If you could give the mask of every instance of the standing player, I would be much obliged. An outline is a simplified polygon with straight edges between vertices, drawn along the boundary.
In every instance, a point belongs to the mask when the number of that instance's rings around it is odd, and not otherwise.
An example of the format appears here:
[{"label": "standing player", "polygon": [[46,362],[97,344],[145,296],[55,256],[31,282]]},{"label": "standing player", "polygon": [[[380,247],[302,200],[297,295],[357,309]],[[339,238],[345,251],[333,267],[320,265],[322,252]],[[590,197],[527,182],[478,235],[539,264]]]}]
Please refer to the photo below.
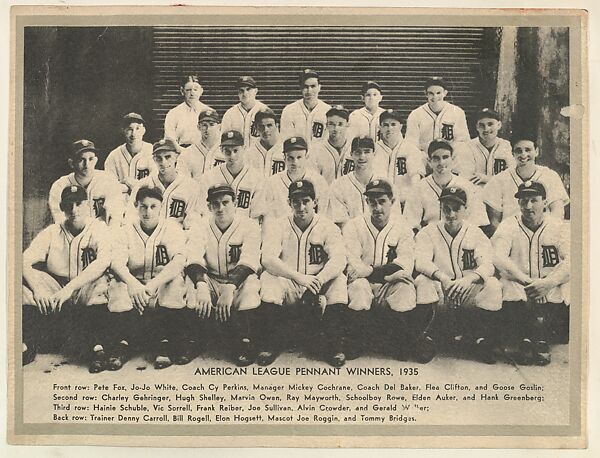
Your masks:
[{"label": "standing player", "polygon": [[[562,288],[569,281],[570,271],[570,239],[568,226],[546,214],[547,202],[546,190],[542,182],[528,181],[520,184],[515,195],[520,209],[520,214],[511,216],[502,221],[492,239],[495,251],[495,264],[500,272],[503,289],[503,308],[506,320],[505,328],[514,330],[520,345],[516,361],[520,364],[546,365],[550,363],[550,350],[548,345],[551,340],[568,342],[568,309],[565,305]],[[567,329],[563,336],[560,328]]]},{"label": "standing player", "polygon": [[260,247],[261,241],[260,228],[256,222],[236,211],[235,205],[236,193],[229,185],[223,183],[208,188],[208,206],[211,213],[210,218],[204,220],[198,228],[198,233],[190,237],[189,261],[186,270],[195,287],[188,290],[188,304],[198,311],[199,316],[208,319],[213,308],[216,319],[228,325],[233,340],[234,360],[238,366],[247,366],[255,361],[256,353],[254,331],[255,311],[260,305],[259,289],[260,285],[257,274],[260,264]]},{"label": "standing player", "polygon": [[152,144],[144,141],[143,137],[146,131],[145,122],[141,115],[132,112],[125,115],[122,119],[121,129],[125,138],[125,143],[111,151],[107,157],[104,164],[104,170],[114,176],[121,184],[121,189],[123,193],[128,195],[138,181],[144,178],[156,169],[152,156]]},{"label": "standing player", "polygon": [[434,140],[429,145],[427,151],[432,174],[421,180],[414,187],[411,194],[407,199],[403,214],[410,226],[417,230],[433,222],[439,221],[442,217],[442,207],[439,199],[444,188],[462,188],[468,195],[469,208],[466,217],[469,222],[476,226],[485,226],[489,223],[484,206],[477,192],[477,188],[467,180],[452,173],[454,150],[449,142],[442,140]]},{"label": "standing player", "polygon": [[238,97],[240,102],[227,110],[223,116],[222,127],[223,132],[234,130],[241,132],[244,139],[244,144],[247,148],[260,136],[255,121],[255,116],[258,111],[268,108],[265,104],[256,99],[258,88],[254,79],[250,76],[243,76],[238,79],[237,83]]},{"label": "standing player", "polygon": [[403,222],[393,214],[394,196],[391,183],[385,180],[375,180],[368,183],[364,192],[371,214],[365,214],[349,220],[342,230],[348,254],[348,265],[347,269],[349,305],[349,333],[351,348],[346,347],[346,355],[349,359],[352,354],[359,354],[368,339],[366,330],[372,326],[376,314],[381,318],[377,331],[388,337],[387,347],[397,356],[402,358],[403,354],[409,346],[414,345],[415,341],[410,342],[406,337],[412,329],[411,312],[416,306],[416,295],[412,277],[414,262],[414,243],[412,230]]},{"label": "standing player", "polygon": [[222,134],[221,141],[221,150],[226,162],[210,170],[202,176],[200,180],[204,188],[201,190],[203,201],[207,198],[209,188],[218,184],[226,183],[235,191],[235,204],[238,210],[246,216],[257,218],[261,215],[256,208],[255,201],[263,186],[264,176],[257,170],[250,167],[245,158],[246,150],[242,134],[237,131],[227,131]]},{"label": "standing player", "polygon": [[177,164],[178,171],[197,180],[212,167],[215,166],[215,161],[222,159],[220,148],[220,118],[217,112],[211,108],[200,113],[198,119],[198,128],[200,132],[200,141],[191,145],[183,150],[180,155]]},{"label": "standing player", "polygon": [[470,141],[470,137],[464,110],[444,100],[448,93],[446,81],[439,76],[427,79],[424,86],[427,103],[417,108],[410,113],[407,122],[406,139],[416,145],[422,151],[427,151],[428,144],[433,140],[442,139],[452,143],[455,149],[460,147],[458,143]]},{"label": "standing player", "polygon": [[485,107],[475,115],[475,124],[479,136],[467,143],[466,147],[456,151],[455,164],[455,172],[477,185],[484,186],[492,176],[496,175],[508,168],[513,168],[515,164],[510,143],[505,139],[498,137],[498,133],[502,126],[499,113]]},{"label": "standing player", "polygon": [[66,217],[60,207],[60,197],[63,190],[68,186],[80,186],[84,188],[91,204],[88,208],[91,216],[103,219],[109,224],[120,224],[123,216],[124,206],[121,188],[117,180],[107,172],[95,169],[98,160],[97,156],[98,152],[93,142],[86,140],[80,140],[72,143],[68,163],[73,172],[60,178],[54,182],[50,189],[49,196],[49,206],[54,222],[61,224]]},{"label": "standing player", "polygon": [[352,112],[349,117],[349,125],[353,137],[364,136],[371,137],[375,143],[379,138],[379,124],[380,126],[379,116],[384,110],[379,106],[383,98],[380,85],[374,81],[368,81],[362,85],[362,96],[365,106]]},{"label": "standing player", "polygon": [[518,204],[514,197],[519,185],[527,181],[537,181],[543,184],[547,192],[546,198],[548,210],[558,219],[564,219],[564,206],[568,204],[569,198],[561,179],[556,172],[544,166],[535,164],[536,158],[540,155],[535,138],[524,134],[516,134],[513,141],[513,154],[516,161],[516,166],[504,171],[490,179],[483,191],[483,199],[487,208],[491,226],[494,230],[502,220],[519,212]]},{"label": "standing player", "polygon": [[284,140],[293,136],[299,137],[303,137],[309,145],[315,140],[326,138],[326,113],[332,107],[319,99],[319,93],[321,89],[320,78],[318,73],[310,69],[305,69],[300,75],[300,82],[303,98],[284,107],[281,116],[281,130]]},{"label": "standing player", "polygon": [[165,117],[164,129],[165,139],[170,139],[176,142],[182,147],[186,147],[198,141],[198,135],[197,126],[199,113],[210,108],[209,106],[201,102],[199,98],[203,95],[204,90],[197,76],[191,75],[183,78],[181,82],[180,89],[181,93],[184,98],[183,102],[170,110]]},{"label": "standing player", "polygon": [[[443,215],[443,221],[431,224],[418,233],[416,237],[416,255],[415,268],[420,275],[415,280],[418,307],[431,316],[431,310],[437,309],[440,315],[436,321],[438,325],[447,324],[452,337],[461,336],[473,345],[475,355],[483,362],[490,364],[495,362],[493,350],[497,342],[497,333],[500,323],[500,310],[502,306],[502,292],[500,282],[494,276],[493,254],[491,243],[479,228],[467,222],[466,217],[469,198],[465,190],[458,187],[445,187],[439,197]],[[425,334],[417,348],[423,363],[429,361],[435,354],[435,346],[432,336]]]},{"label": "standing player", "polygon": [[305,343],[313,344],[322,331],[324,338],[320,351],[331,366],[340,367],[345,363],[342,340],[347,299],[346,278],[343,273],[346,263],[345,247],[339,229],[324,217],[315,213],[317,204],[315,190],[311,182],[306,180],[292,182],[288,190],[289,202],[294,215],[266,222],[263,250],[262,263],[265,269],[260,277],[262,303],[259,311],[263,325],[261,346],[257,359],[258,364],[265,365],[272,363],[284,346],[283,337],[293,333],[291,323],[299,325],[300,337]]},{"label": "standing player", "polygon": [[268,107],[257,112],[255,116],[255,122],[260,137],[259,141],[255,141],[248,149],[246,155],[250,166],[260,171],[266,177],[282,172],[285,168],[285,157],[284,159],[282,140],[279,131],[279,126],[277,116]]}]

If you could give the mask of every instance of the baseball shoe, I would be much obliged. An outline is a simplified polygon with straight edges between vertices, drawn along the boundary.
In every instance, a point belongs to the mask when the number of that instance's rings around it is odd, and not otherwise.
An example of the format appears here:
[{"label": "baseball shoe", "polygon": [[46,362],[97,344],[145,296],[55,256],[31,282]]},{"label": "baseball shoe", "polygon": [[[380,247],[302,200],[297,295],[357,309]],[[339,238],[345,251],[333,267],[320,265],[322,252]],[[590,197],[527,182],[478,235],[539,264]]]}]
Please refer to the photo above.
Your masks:
[{"label": "baseball shoe", "polygon": [[550,350],[548,344],[542,341],[534,343],[528,340],[523,340],[519,346],[519,350],[516,355],[515,360],[518,365],[530,365],[545,366],[551,363],[551,359]]},{"label": "baseball shoe", "polygon": [[37,354],[37,350],[33,344],[26,345],[28,344],[23,343],[22,361],[22,365],[24,366],[29,364],[34,361]]},{"label": "baseball shoe", "polygon": [[163,369],[171,366],[173,363],[171,359],[168,355],[169,355],[169,342],[167,341],[160,342],[158,351],[155,357],[154,364],[154,369]]},{"label": "baseball shoe", "polygon": [[496,359],[493,346],[490,341],[483,338],[476,340],[473,350],[475,358],[479,361],[491,365],[496,363]]},{"label": "baseball shoe", "polygon": [[127,344],[120,342],[117,346],[115,350],[111,354],[106,365],[106,369],[110,371],[116,371],[122,368],[125,363],[129,360],[129,349]]},{"label": "baseball shoe", "polygon": [[235,364],[239,367],[245,367],[250,365],[254,363],[256,358],[255,357],[250,340],[244,337],[240,343],[238,352],[234,359]]},{"label": "baseball shoe", "polygon": [[198,355],[196,349],[196,342],[187,341],[178,346],[177,350],[171,357],[173,363],[177,365],[184,365],[188,364],[195,359]]},{"label": "baseball shoe", "polygon": [[277,359],[278,355],[278,353],[274,351],[269,350],[265,350],[259,352],[256,358],[256,363],[260,366],[267,366],[271,364]]},{"label": "baseball shoe", "polygon": [[344,365],[346,361],[346,357],[344,353],[343,352],[339,352],[330,356],[329,361],[328,361],[331,366],[338,368],[344,366]]},{"label": "baseball shoe", "polygon": [[103,371],[107,369],[108,357],[104,350],[100,349],[93,352],[93,356],[88,369],[90,373],[98,373]]},{"label": "baseball shoe", "polygon": [[437,353],[434,340],[428,335],[423,335],[418,338],[416,342],[414,352],[416,361],[423,364],[429,363],[436,355]]}]

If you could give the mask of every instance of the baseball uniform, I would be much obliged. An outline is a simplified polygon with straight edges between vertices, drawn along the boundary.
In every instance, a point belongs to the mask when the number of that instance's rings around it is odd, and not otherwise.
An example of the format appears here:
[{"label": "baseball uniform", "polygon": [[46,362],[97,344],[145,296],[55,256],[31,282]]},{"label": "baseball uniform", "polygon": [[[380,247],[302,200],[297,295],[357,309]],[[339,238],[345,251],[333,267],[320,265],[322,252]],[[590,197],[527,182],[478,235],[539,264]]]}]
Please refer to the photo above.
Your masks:
[{"label": "baseball uniform", "polygon": [[281,129],[282,137],[285,139],[295,136],[299,136],[304,138],[310,146],[312,141],[328,137],[326,129],[326,114],[332,106],[320,100],[314,108],[310,110],[305,106],[303,98],[284,107],[281,116]]},{"label": "baseball uniform", "polygon": [[483,145],[478,136],[466,144],[466,147],[457,149],[454,159],[455,166],[454,169],[460,176],[469,179],[476,174],[483,174],[490,177],[498,174],[508,168],[513,168],[516,164],[512,152],[512,148],[510,142],[499,137],[493,147],[489,149]]},{"label": "baseball uniform", "polygon": [[464,111],[459,107],[446,102],[444,107],[440,113],[436,114],[430,109],[427,103],[417,108],[411,112],[407,119],[406,139],[419,147],[420,150],[427,151],[427,146],[432,140],[441,138],[448,141],[452,142],[455,147],[457,142],[468,142],[470,138],[469,132]]},{"label": "baseball uniform", "polygon": [[198,127],[198,117],[201,112],[211,108],[209,106],[199,101],[197,109],[188,105],[185,101],[170,110],[165,117],[164,128],[164,137],[172,139],[181,145],[188,144],[192,144],[200,141]]},{"label": "baseball uniform", "polygon": [[258,139],[246,150],[246,160],[251,167],[257,170],[265,177],[269,177],[285,170],[285,159],[283,151],[283,142],[278,142],[267,150]]},{"label": "baseball uniform", "polygon": [[215,166],[217,159],[224,163],[224,159],[220,149],[220,143],[218,142],[211,148],[206,147],[203,143],[195,143],[184,149],[178,157],[177,166],[177,170],[182,174],[190,177],[196,180],[200,179],[202,175]]},{"label": "baseball uniform", "polygon": [[132,156],[128,150],[125,143],[109,153],[104,165],[104,170],[114,176],[120,183],[131,182],[136,182],[148,176],[157,168],[152,156],[152,144],[144,142],[141,151]]},{"label": "baseball uniform", "polygon": [[379,135],[379,115],[385,110],[380,107],[377,110],[373,115],[366,107],[362,107],[362,108],[355,110],[350,114],[349,123],[350,138],[365,136],[372,138],[374,142],[377,142]]},{"label": "baseball uniform", "polygon": [[502,213],[503,219],[519,213],[518,201],[514,196],[518,189],[518,186],[526,181],[536,181],[543,184],[547,193],[547,203],[550,205],[555,202],[560,201],[566,206],[569,202],[569,198],[562,181],[556,172],[544,166],[536,165],[536,171],[533,176],[524,181],[518,174],[515,167],[506,170],[491,178],[483,189],[483,201],[493,209]]},{"label": "baseball uniform", "polygon": [[[439,198],[443,189],[434,181],[433,175],[429,175],[413,187],[412,194],[407,198],[403,214],[410,226],[416,229],[426,226],[430,223],[440,221],[442,216],[441,211],[441,205]],[[466,220],[476,226],[485,226],[489,224],[486,210],[478,194],[477,189],[472,183],[461,177],[454,175],[446,187],[455,187],[464,189],[467,194],[467,215]]]},{"label": "baseball uniform", "polygon": [[241,103],[236,104],[227,110],[223,116],[222,123],[222,132],[226,132],[231,130],[235,130],[242,133],[246,147],[252,144],[259,136],[258,130],[254,120],[255,115],[257,112],[268,108],[265,104],[257,100],[254,106],[248,111],[244,109]]},{"label": "baseball uniform", "polygon": [[340,152],[326,139],[318,141],[314,141],[311,145],[307,156],[314,169],[330,184],[338,177],[354,169],[354,163],[350,156],[351,150],[351,141],[346,141]]}]

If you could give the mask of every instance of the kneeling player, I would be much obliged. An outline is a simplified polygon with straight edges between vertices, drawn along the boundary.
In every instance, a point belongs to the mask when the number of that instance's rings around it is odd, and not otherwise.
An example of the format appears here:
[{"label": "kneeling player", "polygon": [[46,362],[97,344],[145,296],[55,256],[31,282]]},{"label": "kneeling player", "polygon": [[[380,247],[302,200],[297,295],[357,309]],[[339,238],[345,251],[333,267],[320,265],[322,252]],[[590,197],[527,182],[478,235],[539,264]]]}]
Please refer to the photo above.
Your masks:
[{"label": "kneeling player", "polygon": [[348,278],[350,347],[346,349],[347,358],[358,354],[367,339],[365,330],[370,309],[380,316],[382,328],[377,328],[378,335],[385,334],[387,342],[397,357],[404,358],[408,343],[406,338],[414,327],[410,324],[411,312],[416,306],[416,295],[412,277],[414,262],[414,243],[412,230],[395,215],[392,208],[395,202],[391,184],[385,180],[374,180],[367,184],[365,193],[370,213],[350,219],[343,229],[343,234],[347,249],[349,261],[347,269]]},{"label": "kneeling player", "polygon": [[325,337],[323,352],[329,363],[337,368],[345,363],[345,356],[342,350],[343,318],[347,302],[346,278],[343,273],[346,263],[346,253],[341,233],[335,225],[320,214],[315,214],[316,202],[314,185],[306,179],[290,183],[288,194],[293,215],[266,222],[262,263],[265,269],[261,276],[261,294],[263,302],[260,309],[261,320],[264,325],[260,352],[257,359],[258,364],[267,365],[274,361],[282,346],[282,338],[288,335],[290,330],[281,320],[287,318],[300,325],[303,339],[311,345],[322,329]]},{"label": "kneeling player", "polygon": [[231,186],[223,183],[208,188],[208,207],[211,213],[210,218],[203,220],[201,225],[189,235],[189,259],[186,271],[195,286],[188,289],[188,305],[197,310],[201,318],[209,318],[213,308],[218,320],[228,324],[232,336],[235,362],[238,366],[248,366],[255,361],[255,344],[253,334],[255,309],[260,305],[260,284],[256,274],[260,263],[260,228],[255,221],[235,210],[235,192]]},{"label": "kneeling player", "polygon": [[[466,221],[467,203],[467,194],[463,189],[456,187],[443,188],[440,198],[443,218],[441,222],[429,225],[419,232],[416,238],[416,269],[420,274],[415,281],[417,293],[417,307],[432,310],[436,309],[441,313],[436,322],[440,325],[445,322],[451,335],[457,337],[462,335],[466,340],[475,344],[474,349],[476,357],[482,361],[492,365],[495,361],[493,351],[496,341],[496,333],[499,323],[502,293],[499,281],[493,277],[494,272],[491,243],[479,228]],[[435,354],[435,347],[432,337],[426,334],[417,348],[422,362],[428,362]]]},{"label": "kneeling player", "polygon": [[[502,221],[492,240],[495,251],[495,263],[500,271],[503,288],[503,307],[506,320],[505,326],[515,331],[520,343],[516,361],[521,364],[545,365],[550,363],[550,350],[548,344],[552,339],[566,343],[568,339],[568,315],[561,286],[567,283],[570,275],[569,252],[569,230],[566,224],[548,215],[546,190],[542,183],[529,181],[519,185],[516,196],[521,213]],[[560,323],[561,314],[564,321]]]}]

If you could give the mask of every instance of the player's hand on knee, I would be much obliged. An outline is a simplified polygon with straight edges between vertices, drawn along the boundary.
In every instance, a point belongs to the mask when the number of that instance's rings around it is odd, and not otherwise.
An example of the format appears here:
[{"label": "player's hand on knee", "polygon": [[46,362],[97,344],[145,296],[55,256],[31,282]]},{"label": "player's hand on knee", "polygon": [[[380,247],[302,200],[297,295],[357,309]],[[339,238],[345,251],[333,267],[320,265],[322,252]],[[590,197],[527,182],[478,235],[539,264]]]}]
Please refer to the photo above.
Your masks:
[{"label": "player's hand on knee", "polygon": [[38,309],[42,315],[48,315],[52,309],[51,305],[52,299],[52,295],[41,294],[37,294],[34,290],[33,292],[35,303]]},{"label": "player's hand on knee", "polygon": [[211,312],[212,308],[212,304],[209,291],[205,283],[200,283],[194,291],[195,303],[193,307],[197,312],[199,317],[202,319],[206,319],[210,317]]},{"label": "player's hand on knee", "polygon": [[402,269],[384,277],[384,280],[389,283],[397,282],[401,282],[405,283],[410,284],[414,283],[411,273]]},{"label": "player's hand on knee", "polygon": [[56,312],[60,312],[62,306],[66,301],[70,299],[74,292],[69,288],[65,287],[53,295],[51,301],[51,305],[52,311]]},{"label": "player's hand on knee", "polygon": [[128,292],[132,302],[136,310],[141,314],[148,305],[149,297],[146,292],[145,287],[142,283],[136,280],[136,283],[132,283],[131,285],[128,285]]},{"label": "player's hand on knee", "polygon": [[321,287],[320,281],[318,280],[316,276],[300,274],[296,280],[300,285],[308,289],[312,294],[318,295],[320,291]]},{"label": "player's hand on knee", "polygon": [[147,294],[148,298],[148,305],[152,305],[151,304],[152,301],[150,299],[154,298],[157,296],[158,288],[152,280],[150,280],[145,286],[145,293]]},{"label": "player's hand on knee", "polygon": [[233,302],[235,286],[230,283],[223,288],[219,297],[217,301],[217,317],[220,321],[225,322],[230,318],[231,314],[231,309]]},{"label": "player's hand on knee", "polygon": [[537,300],[538,298],[542,298],[550,292],[554,286],[549,280],[544,278],[534,280],[529,284],[525,286],[525,291],[529,299]]}]

